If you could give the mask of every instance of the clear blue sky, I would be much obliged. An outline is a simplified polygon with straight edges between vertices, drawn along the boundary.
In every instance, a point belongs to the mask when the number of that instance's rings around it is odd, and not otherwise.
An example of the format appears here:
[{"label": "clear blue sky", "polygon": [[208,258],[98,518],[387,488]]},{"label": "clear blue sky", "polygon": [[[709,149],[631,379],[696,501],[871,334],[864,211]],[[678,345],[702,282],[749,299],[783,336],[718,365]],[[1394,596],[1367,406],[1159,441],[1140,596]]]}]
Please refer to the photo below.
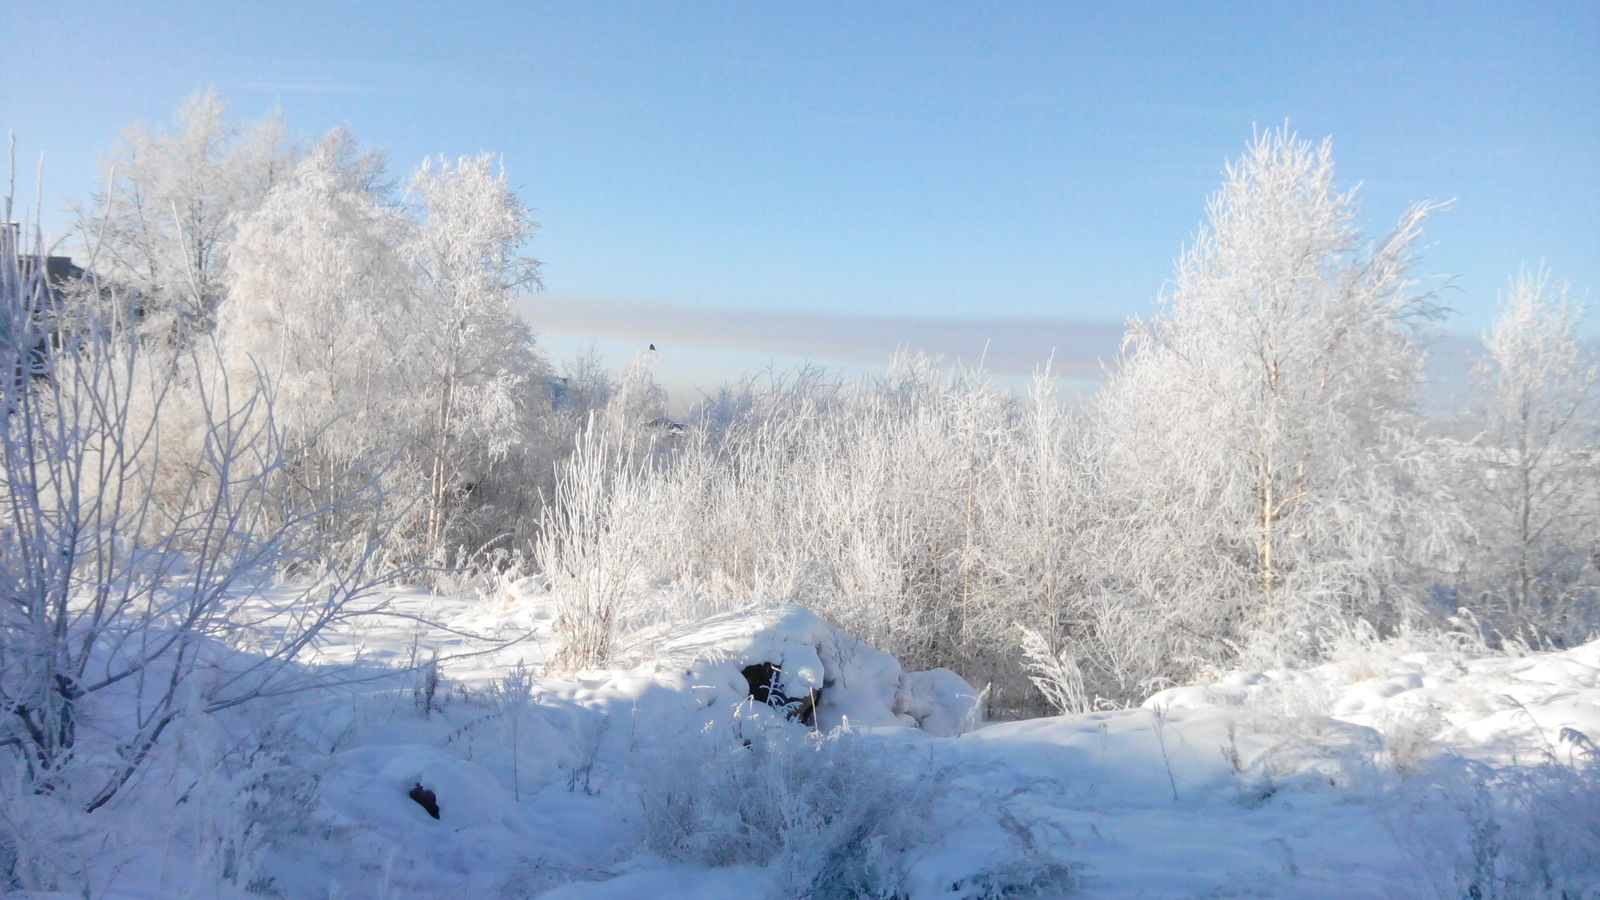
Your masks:
[{"label": "clear blue sky", "polygon": [[[1431,224],[1424,273],[1453,276],[1457,331],[1481,331],[1509,274],[1541,260],[1585,297],[1600,284],[1600,2],[1564,3],[628,3],[162,2],[5,0],[0,9],[8,56],[0,72],[0,126],[15,131],[23,160],[47,155],[47,206],[92,190],[97,160],[128,121],[166,122],[187,93],[213,86],[248,120],[279,104],[297,135],[345,122],[403,172],[428,154],[497,151],[543,227],[529,250],[546,263],[547,292],[526,304],[536,329],[544,307],[569,335],[588,333],[621,346],[660,329],[666,343],[723,344],[733,350],[845,358],[855,353],[797,336],[796,313],[835,323],[861,316],[860,341],[939,343],[926,328],[1014,340],[1080,323],[1110,344],[1126,316],[1147,313],[1230,159],[1258,126],[1288,122],[1305,137],[1332,136],[1342,182],[1361,182],[1370,226],[1383,229],[1409,200],[1456,198],[1455,207]],[[718,318],[742,322],[726,339],[714,336]]]}]

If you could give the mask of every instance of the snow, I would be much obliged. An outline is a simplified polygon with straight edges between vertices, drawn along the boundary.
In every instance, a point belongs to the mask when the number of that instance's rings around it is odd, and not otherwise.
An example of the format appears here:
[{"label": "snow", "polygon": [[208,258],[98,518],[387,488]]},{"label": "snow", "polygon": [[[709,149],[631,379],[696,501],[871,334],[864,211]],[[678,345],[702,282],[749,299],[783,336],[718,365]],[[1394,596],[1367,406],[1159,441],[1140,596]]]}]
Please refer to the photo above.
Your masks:
[{"label": "snow", "polygon": [[591,702],[607,696],[628,701],[637,710],[640,697],[652,686],[665,689],[668,695],[691,696],[703,708],[723,713],[745,704],[749,689],[742,670],[751,664],[770,663],[780,667],[787,697],[800,697],[810,690],[819,691],[816,725],[825,732],[846,725],[855,728],[896,725],[918,727],[926,720],[934,733],[949,736],[971,728],[978,721],[977,691],[949,669],[907,674],[893,656],[831,626],[807,608],[791,605],[771,609],[733,612],[674,629],[644,634],[627,653],[637,664],[581,694]]},{"label": "snow", "polygon": [[[21,812],[37,840],[18,854],[95,847],[90,865],[58,864],[57,887],[112,897],[162,896],[679,898],[895,895],[909,897],[1460,897],[1482,882],[1485,896],[1539,896],[1551,883],[1577,897],[1600,897],[1600,774],[1585,737],[1600,737],[1600,641],[1550,654],[1483,654],[1445,646],[1377,646],[1307,671],[1237,672],[1156,693],[1138,708],[983,725],[978,691],[949,669],[915,672],[799,605],[747,610],[634,635],[611,668],[558,679],[539,670],[553,643],[548,593],[527,581],[485,600],[398,590],[385,599],[389,616],[353,622],[327,635],[309,672],[341,672],[342,687],[196,719],[126,792],[85,824],[37,797]],[[752,701],[743,668],[760,662],[777,665],[788,697],[820,691],[815,730]],[[430,702],[420,673],[391,667],[436,658],[441,680]],[[419,784],[437,796],[438,820],[407,794]]]},{"label": "snow", "polygon": [[936,668],[928,671],[903,673],[900,677],[894,706],[902,715],[911,718],[917,727],[931,734],[943,737],[952,737],[971,730],[981,717],[980,697],[966,681],[950,669]]}]

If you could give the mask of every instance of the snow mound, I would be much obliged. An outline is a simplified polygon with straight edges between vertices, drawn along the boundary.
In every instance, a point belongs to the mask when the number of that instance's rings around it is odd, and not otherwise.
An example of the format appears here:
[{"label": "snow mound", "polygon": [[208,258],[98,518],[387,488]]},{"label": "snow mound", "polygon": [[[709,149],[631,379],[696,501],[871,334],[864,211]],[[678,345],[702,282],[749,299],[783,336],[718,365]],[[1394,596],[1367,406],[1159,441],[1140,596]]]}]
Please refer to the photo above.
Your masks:
[{"label": "snow mound", "polygon": [[637,713],[655,704],[643,698],[663,694],[693,697],[693,706],[717,716],[740,708],[757,715],[745,669],[767,663],[781,672],[783,694],[794,699],[816,692],[815,725],[824,732],[846,725],[852,728],[895,726],[918,728],[939,736],[952,736],[974,729],[980,720],[979,693],[956,673],[946,669],[906,673],[896,658],[831,625],[803,606],[788,606],[723,614],[693,624],[642,635],[627,654],[634,658],[633,668],[590,683],[573,698],[581,702],[613,703],[626,700]]},{"label": "snow mound", "polygon": [[[409,745],[366,747],[338,753],[323,795],[328,805],[370,826],[421,836],[424,843],[437,849],[440,834],[455,834],[469,828],[480,829],[473,840],[483,842],[485,833],[495,835],[491,843],[513,842],[526,837],[519,814],[509,794],[485,768],[431,746]],[[432,816],[409,794],[417,785],[434,794],[438,816]]]},{"label": "snow mound", "polygon": [[[379,861],[410,890],[434,896],[484,891],[498,879],[486,873],[503,873],[519,861],[522,849],[537,837],[509,793],[488,770],[442,749],[418,744],[364,747],[335,754],[319,788],[319,817],[328,833],[343,837],[344,849],[319,863],[327,870],[322,879],[356,886],[372,876],[362,873]],[[288,867],[279,874],[280,887],[296,894],[312,886],[298,883],[296,871]],[[413,795],[419,787],[437,802],[437,819]]]},{"label": "snow mound", "polygon": [[1419,650],[1340,660],[1303,671],[1235,672],[1213,683],[1167,689],[1148,698],[1142,706],[1152,710],[1218,710],[1242,712],[1262,726],[1322,721],[1372,729],[1392,739],[1400,729],[1437,751],[1446,748],[1466,756],[1502,763],[1535,758],[1562,744],[1564,734],[1600,735],[1600,644],[1598,640],[1571,649],[1520,656],[1475,656],[1451,650]]},{"label": "snow mound", "polygon": [[952,737],[972,730],[981,715],[976,691],[960,676],[947,668],[936,668],[928,671],[902,673],[895,699],[895,707],[902,715],[911,717],[919,728],[935,736]]}]

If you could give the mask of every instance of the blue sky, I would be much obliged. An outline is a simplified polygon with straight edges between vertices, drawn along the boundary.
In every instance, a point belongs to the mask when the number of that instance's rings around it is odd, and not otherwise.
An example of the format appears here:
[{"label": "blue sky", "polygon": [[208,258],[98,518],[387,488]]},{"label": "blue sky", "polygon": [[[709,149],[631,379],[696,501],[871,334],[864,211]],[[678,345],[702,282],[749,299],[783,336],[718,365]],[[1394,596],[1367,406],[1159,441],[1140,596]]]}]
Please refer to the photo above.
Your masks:
[{"label": "blue sky", "polygon": [[1497,293],[1519,266],[1543,262],[1587,298],[1600,278],[1600,3],[631,3],[243,3],[6,1],[0,8],[8,59],[0,73],[0,126],[15,131],[22,160],[47,157],[46,224],[95,187],[97,161],[126,122],[164,123],[189,92],[215,87],[245,120],[278,105],[301,136],[345,122],[403,172],[427,155],[497,151],[543,227],[529,251],[545,262],[546,293],[527,300],[526,313],[557,355],[591,337],[613,358],[660,333],[664,364],[688,385],[767,358],[872,361],[901,341],[968,358],[987,341],[1007,367],[1056,345],[1072,370],[1093,374],[1128,316],[1148,313],[1222,174],[1254,129],[1287,121],[1305,137],[1332,136],[1341,181],[1361,184],[1369,225],[1380,231],[1413,199],[1456,200],[1430,227],[1422,274],[1448,276],[1457,332],[1476,333],[1490,321]]}]

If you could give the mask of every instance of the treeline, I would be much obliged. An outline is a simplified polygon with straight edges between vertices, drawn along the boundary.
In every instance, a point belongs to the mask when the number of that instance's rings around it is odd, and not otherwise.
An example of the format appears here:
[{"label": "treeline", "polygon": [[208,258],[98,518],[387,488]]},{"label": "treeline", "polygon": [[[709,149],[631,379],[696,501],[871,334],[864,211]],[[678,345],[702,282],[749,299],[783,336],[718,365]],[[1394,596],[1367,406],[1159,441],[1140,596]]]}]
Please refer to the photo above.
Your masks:
[{"label": "treeline", "polygon": [[490,157],[427,163],[401,182],[342,130],[297,149],[276,118],[239,130],[214,95],[185,105],[171,133],[129,132],[113,154],[107,190],[83,208],[81,225],[96,321],[137,335],[141,361],[174,398],[146,452],[177,517],[191,500],[187,417],[203,417],[217,392],[264,391],[289,463],[272,481],[274,509],[312,510],[333,554],[371,543],[370,509],[325,502],[371,484],[385,500],[382,554],[427,572],[541,576],[562,603],[560,665],[601,665],[630,633],[693,615],[779,599],[805,603],[916,666],[946,665],[991,688],[995,708],[1037,706],[1029,675],[1048,670],[1056,704],[1077,709],[1136,701],[1154,689],[1222,666],[1314,660],[1336,641],[1442,627],[1480,629],[1489,639],[1563,644],[1589,637],[1600,623],[1600,437],[1595,354],[1579,333],[1580,311],[1543,272],[1516,278],[1474,370],[1473,396],[1445,423],[1420,410],[1425,342],[1446,311],[1414,275],[1426,204],[1376,238],[1361,231],[1355,194],[1336,189],[1329,150],[1279,130],[1257,138],[1231,167],[1155,316],[1132,324],[1121,360],[1101,394],[1081,407],[1062,402],[1047,371],[1026,398],[923,358],[899,359],[885,375],[846,384],[812,370],[733,384],[702,404],[681,435],[652,426],[664,409],[645,356],[616,378],[581,360],[556,373],[511,302],[538,282],[538,264],[522,255],[535,225]]},{"label": "treeline", "polygon": [[1260,137],[1232,167],[1156,316],[1132,324],[1119,366],[1096,398],[1080,408],[1063,404],[1047,371],[1025,398],[998,388],[980,372],[952,372],[922,358],[901,359],[882,377],[841,385],[814,371],[748,382],[704,403],[686,444],[630,468],[631,455],[590,448],[563,463],[560,500],[537,562],[568,607],[567,629],[581,663],[604,660],[611,634],[757,601],[804,602],[918,666],[946,665],[991,688],[993,708],[1036,706],[1030,675],[1045,679],[1054,704],[1071,709],[1136,702],[1156,688],[1229,666],[1315,661],[1332,646],[1410,631],[1450,630],[1536,646],[1583,641],[1600,625],[1600,468],[1595,355],[1579,334],[1580,310],[1542,273],[1519,275],[1473,369],[1473,390],[1461,409],[1430,421],[1421,412],[1425,344],[1446,311],[1412,273],[1428,204],[1409,209],[1392,231],[1371,239],[1356,225],[1356,196],[1335,190],[1330,150],[1279,131]]}]

